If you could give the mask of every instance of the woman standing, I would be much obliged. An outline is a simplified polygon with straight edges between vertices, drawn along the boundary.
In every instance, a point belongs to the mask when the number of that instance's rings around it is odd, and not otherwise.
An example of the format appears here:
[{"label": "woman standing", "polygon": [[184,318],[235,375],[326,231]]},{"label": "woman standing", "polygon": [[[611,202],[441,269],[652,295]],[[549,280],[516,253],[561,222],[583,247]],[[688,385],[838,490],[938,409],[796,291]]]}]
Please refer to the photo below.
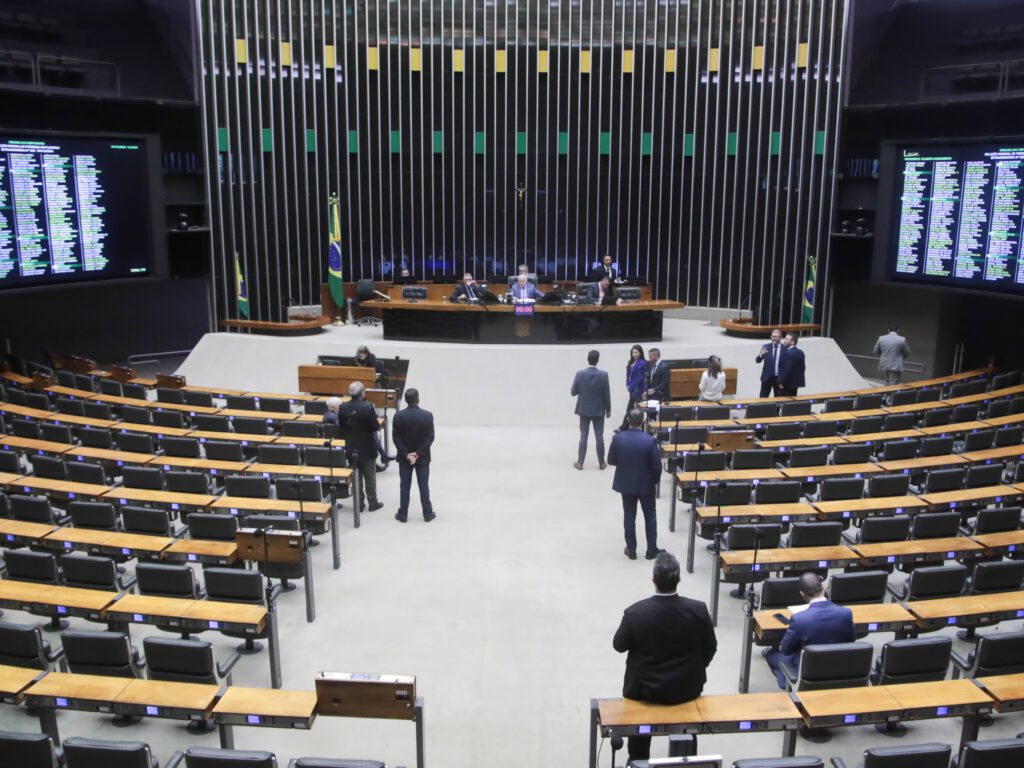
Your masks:
[{"label": "woman standing", "polygon": [[642,346],[637,344],[632,346],[630,353],[630,358],[626,368],[626,384],[629,400],[621,426],[615,432],[628,429],[628,414],[642,398],[646,383],[646,371],[647,365]]},{"label": "woman standing", "polygon": [[722,368],[721,359],[717,356],[713,355],[709,357],[707,369],[702,374],[699,386],[699,399],[703,401],[716,402],[720,401],[726,385],[726,378]]}]

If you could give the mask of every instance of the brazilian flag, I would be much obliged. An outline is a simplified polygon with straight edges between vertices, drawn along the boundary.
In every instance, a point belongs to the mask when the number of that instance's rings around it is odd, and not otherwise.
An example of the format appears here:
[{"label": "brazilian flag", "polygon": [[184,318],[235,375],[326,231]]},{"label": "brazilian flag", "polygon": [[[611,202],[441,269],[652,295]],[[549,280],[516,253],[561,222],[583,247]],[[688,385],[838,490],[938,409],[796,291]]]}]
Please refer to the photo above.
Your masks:
[{"label": "brazilian flag", "polygon": [[807,265],[806,282],[803,296],[802,313],[802,323],[808,324],[813,323],[814,319],[815,288],[816,278],[816,259],[812,257],[808,259]]},{"label": "brazilian flag", "polygon": [[235,260],[236,274],[236,301],[239,314],[246,319],[250,318],[247,282],[244,277],[237,251]]},{"label": "brazilian flag", "polygon": [[339,199],[337,195],[331,195],[329,199],[330,214],[329,219],[330,224],[328,258],[328,285],[332,298],[344,315],[345,301],[343,286],[341,253],[340,210]]}]

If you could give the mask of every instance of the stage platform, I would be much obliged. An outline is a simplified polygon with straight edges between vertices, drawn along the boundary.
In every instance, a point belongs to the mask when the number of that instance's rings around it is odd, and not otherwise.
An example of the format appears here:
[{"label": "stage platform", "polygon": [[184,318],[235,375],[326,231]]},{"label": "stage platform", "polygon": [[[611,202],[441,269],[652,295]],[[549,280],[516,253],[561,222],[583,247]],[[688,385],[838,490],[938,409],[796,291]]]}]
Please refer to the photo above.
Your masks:
[{"label": "stage platform", "polygon": [[[574,399],[569,394],[575,370],[586,366],[587,351],[594,347],[601,352],[600,366],[611,375],[613,413],[619,417],[627,402],[624,381],[630,343],[534,345],[527,346],[393,341],[383,339],[381,327],[329,326],[321,334],[305,337],[276,337],[238,333],[207,333],[177,371],[194,384],[277,392],[297,392],[297,367],[316,362],[318,354],[351,355],[364,343],[379,358],[399,356],[410,360],[408,385],[420,389],[424,407],[434,411],[439,423],[468,426],[494,424],[551,425],[573,420]],[[664,339],[657,344],[664,358],[702,358],[714,353],[722,357],[724,366],[738,368],[738,397],[758,394],[760,366],[753,361],[763,341],[734,338],[704,320],[664,319]],[[832,339],[809,336],[799,342],[807,357],[807,386],[802,392],[838,391],[868,386]]]}]

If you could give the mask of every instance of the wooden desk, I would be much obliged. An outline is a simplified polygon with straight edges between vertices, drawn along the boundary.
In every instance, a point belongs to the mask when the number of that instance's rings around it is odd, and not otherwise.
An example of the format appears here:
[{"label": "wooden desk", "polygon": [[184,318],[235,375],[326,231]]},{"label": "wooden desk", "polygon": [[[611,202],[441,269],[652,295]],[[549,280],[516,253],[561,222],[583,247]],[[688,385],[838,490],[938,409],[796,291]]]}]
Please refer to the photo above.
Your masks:
[{"label": "wooden desk", "polygon": [[55,424],[69,424],[77,426],[107,429],[117,426],[118,422],[110,419],[100,419],[83,416],[74,415],[59,413],[54,413],[47,417],[47,422]]},{"label": "wooden desk", "polygon": [[91,399],[95,402],[99,402],[114,406],[128,406],[146,408],[151,407],[151,400],[140,398],[132,398],[101,393],[95,393]]},{"label": "wooden desk", "polygon": [[809,727],[830,727],[847,725],[884,722],[891,719],[899,719],[903,711],[903,706],[888,690],[888,686],[846,688],[839,690],[802,691],[798,693],[800,708]]},{"label": "wooden desk", "polygon": [[129,678],[50,672],[29,687],[24,694],[29,706],[38,707],[105,712],[113,712],[112,702],[133,681]]},{"label": "wooden desk", "polygon": [[205,629],[218,630],[243,631],[255,636],[262,632],[267,620],[268,610],[261,605],[205,600],[194,600],[184,614],[185,626],[204,631]]},{"label": "wooden desk", "polygon": [[224,416],[229,419],[240,418],[260,418],[269,423],[275,422],[295,420],[300,414],[289,412],[283,412],[237,409],[224,408],[217,411],[217,415]]},{"label": "wooden desk", "polygon": [[110,490],[109,486],[94,484],[82,483],[31,476],[21,476],[9,486],[15,491],[26,494],[38,492],[53,499],[71,500],[98,499]]},{"label": "wooden desk", "polygon": [[185,428],[166,427],[150,424],[140,424],[125,422],[121,421],[115,427],[119,433],[138,433],[154,435],[160,439],[167,437],[179,437],[191,435],[192,430]]},{"label": "wooden desk", "polygon": [[1004,416],[998,417],[985,418],[983,423],[990,426],[1002,427],[1015,425],[1024,423],[1024,413],[1018,414],[1009,414]]},{"label": "wooden desk", "polygon": [[[309,477],[325,481],[329,480],[330,474],[330,468],[304,465],[284,465],[255,463],[246,467],[243,473],[250,474],[260,474],[265,477],[288,476],[298,476]],[[340,481],[350,482],[353,470],[349,468],[336,468],[332,471],[335,481]]]},{"label": "wooden desk", "polygon": [[698,523],[703,526],[714,526],[718,523],[723,526],[732,524],[766,522],[786,522],[818,519],[818,512],[811,504],[803,502],[798,503],[727,505],[720,508],[713,506],[696,507]]},{"label": "wooden desk", "polygon": [[0,413],[12,416],[22,417],[30,419],[40,419],[44,420],[55,414],[53,411],[18,405],[0,401]]},{"label": "wooden desk", "polygon": [[3,579],[0,583],[0,607],[7,609],[29,611],[36,601],[41,599],[48,589],[53,589],[52,585],[30,583]]},{"label": "wooden desk", "polygon": [[919,413],[936,409],[948,408],[945,402],[941,401],[933,401],[913,403],[897,406],[885,406],[882,410],[889,414],[914,413]]},{"label": "wooden desk", "polygon": [[661,735],[684,733],[700,733],[703,720],[696,701],[692,701],[674,705],[659,705],[622,698],[620,699],[600,699],[596,701],[601,731],[604,736]]},{"label": "wooden desk", "polygon": [[776,440],[756,440],[756,446],[759,448],[769,448],[784,451],[792,448],[830,446],[846,443],[849,438],[838,435],[829,437],[784,439]]},{"label": "wooden desk", "polygon": [[956,717],[963,717],[960,744],[978,739],[979,715],[991,712],[995,703],[986,692],[969,680],[958,679],[923,683],[917,683],[882,686],[903,708],[900,720],[914,720]]},{"label": "wooden desk", "polygon": [[154,410],[175,411],[185,413],[193,416],[197,414],[208,415],[218,414],[221,409],[216,407],[191,405],[187,404],[172,403],[157,401],[147,401],[148,406]]},{"label": "wooden desk", "polygon": [[966,432],[975,432],[989,427],[984,422],[976,421],[967,422],[953,423],[929,427],[920,427],[919,430],[922,434],[928,436],[954,434]]},{"label": "wooden desk", "polygon": [[807,483],[814,482],[831,477],[844,477],[851,476],[858,479],[863,476],[883,472],[879,466],[871,463],[852,463],[850,464],[842,464],[792,468],[785,468],[781,470],[783,475],[788,479],[797,480]]},{"label": "wooden desk", "polygon": [[155,455],[145,453],[124,451],[83,446],[73,447],[65,453],[66,457],[74,457],[78,460],[88,459],[93,460],[98,460],[105,464],[114,466],[135,465],[144,465],[153,459]]},{"label": "wooden desk", "polygon": [[183,620],[187,612],[196,601],[191,599],[145,596],[128,593],[122,596],[110,605],[106,611],[106,618],[110,621],[126,623],[157,624],[178,628],[184,631]]},{"label": "wooden desk", "polygon": [[894,441],[908,440],[922,437],[922,434],[916,429],[908,429],[851,435],[845,435],[845,442],[852,444],[857,444],[866,443],[870,444]]},{"label": "wooden desk", "polygon": [[0,472],[0,486],[7,486],[16,482],[20,478],[26,476],[22,474],[16,473]]},{"label": "wooden desk", "polygon": [[998,503],[1018,500],[1024,493],[1014,486],[998,485],[972,489],[951,491],[939,493],[922,495],[921,498],[933,508],[947,508],[954,509],[977,502],[984,503],[994,502]]},{"label": "wooden desk", "polygon": [[73,399],[91,400],[98,394],[89,390],[85,390],[59,385],[53,385],[45,389],[45,392]]},{"label": "wooden desk", "polygon": [[[977,535],[970,537],[982,546],[986,555],[1003,555],[1017,552],[1024,548],[1024,529],[1005,532]],[[0,534],[4,533],[0,528]]]},{"label": "wooden desk", "polygon": [[113,700],[116,712],[133,716],[162,717],[175,719],[204,720],[209,719],[220,689],[219,685],[159,681],[144,679],[132,680]]},{"label": "wooden desk", "polygon": [[0,440],[0,445],[6,449],[20,449],[27,453],[61,455],[76,447],[72,444],[13,436],[2,436]]},{"label": "wooden desk", "polygon": [[40,670],[31,669],[13,666],[0,665],[0,696],[4,703],[17,704],[21,702],[25,689],[44,673]]},{"label": "wooden desk", "polygon": [[33,601],[33,608],[48,615],[61,616],[76,616],[96,621],[101,620],[105,610],[117,597],[117,593],[110,591],[58,586],[52,586]]},{"label": "wooden desk", "polygon": [[289,728],[309,729],[316,718],[316,705],[317,697],[315,691],[275,690],[229,686],[216,704],[213,711],[214,720],[223,725],[258,725]]},{"label": "wooden desk", "polygon": [[162,551],[163,559],[173,562],[196,562],[221,566],[232,565],[238,558],[236,542],[193,539],[179,539]]},{"label": "wooden desk", "polygon": [[132,557],[140,557],[155,559],[176,540],[170,537],[119,532],[114,532],[96,548],[99,553],[110,555],[122,555]]},{"label": "wooden desk", "polygon": [[682,454],[684,455],[691,452],[696,452],[700,444],[694,443],[674,444],[665,442],[660,444],[660,449],[663,457],[676,456]]},{"label": "wooden desk", "polygon": [[715,420],[697,420],[661,421],[655,420],[649,422],[648,426],[654,430],[665,430],[677,427],[706,427],[710,429],[721,428],[721,429],[738,428],[737,423],[731,419],[719,419]]},{"label": "wooden desk", "polygon": [[31,378],[16,373],[12,371],[4,371],[0,373],[0,377],[11,382],[24,387],[31,386],[32,382]]},{"label": "wooden desk", "polygon": [[1024,673],[1006,675],[982,677],[975,680],[993,700],[996,711],[1001,713],[1019,711],[1024,708]]},{"label": "wooden desk", "polygon": [[881,497],[828,501],[816,501],[812,503],[823,520],[859,519],[869,517],[893,514],[903,514],[913,510],[920,510],[927,507],[927,503],[917,496],[897,496],[893,497]]},{"label": "wooden desk", "polygon": [[326,502],[303,502],[301,508],[298,500],[269,499],[229,496],[223,496],[216,499],[209,507],[210,512],[226,511],[233,515],[246,514],[283,514],[289,517],[298,518],[301,510],[306,516],[319,517],[328,517],[330,513],[330,504]]},{"label": "wooden desk", "polygon": [[851,548],[844,546],[823,546],[819,547],[785,547],[758,550],[756,566],[753,562],[754,550],[725,551],[721,552],[721,569],[724,574],[729,575],[758,571],[775,572],[785,570],[810,570],[840,568],[859,563],[859,556]]},{"label": "wooden desk", "polygon": [[258,399],[282,399],[294,403],[319,400],[323,399],[316,396],[302,393],[279,393],[257,392],[248,391],[244,393],[245,396],[254,397]]},{"label": "wooden desk", "polygon": [[798,415],[794,416],[781,416],[757,418],[743,417],[735,419],[735,423],[740,425],[756,427],[777,424],[801,423],[813,418],[806,415]]},{"label": "wooden desk", "polygon": [[218,497],[204,494],[179,493],[166,491],[117,487],[108,489],[103,495],[103,501],[116,501],[117,504],[124,505],[134,502],[157,505],[175,510],[199,511],[204,509],[214,502]]},{"label": "wooden desk", "polygon": [[709,483],[723,481],[756,481],[784,479],[783,473],[776,469],[753,469],[749,470],[723,470],[695,472],[686,472],[680,471],[676,473],[676,482],[680,487],[687,486],[705,486]]},{"label": "wooden desk", "polygon": [[210,386],[200,386],[186,385],[180,388],[185,391],[209,394],[215,398],[224,399],[226,395],[239,396],[249,394],[247,391],[234,389],[212,387]]},{"label": "wooden desk", "polygon": [[[282,436],[275,437],[274,445],[301,446],[324,447],[325,439],[318,437],[308,437]],[[336,439],[332,441],[333,448],[343,448],[345,444],[345,440]]]},{"label": "wooden desk", "polygon": [[960,455],[950,454],[944,455],[879,462],[878,464],[885,472],[913,474],[929,469],[940,467],[951,467],[969,463],[968,459]]},{"label": "wooden desk", "polygon": [[44,546],[62,551],[79,550],[97,552],[99,546],[112,536],[115,532],[80,528],[62,527],[54,530],[41,539],[39,543]]},{"label": "wooden desk", "polygon": [[[58,529],[53,525],[49,524],[19,521],[4,518],[0,518],[0,546],[12,546],[16,547],[35,542]],[[1,484],[4,478],[0,478]]]},{"label": "wooden desk", "polygon": [[833,421],[837,422],[844,421],[850,421],[862,418],[876,416],[886,416],[886,411],[880,408],[853,411],[822,413],[812,414],[812,419],[820,421]]},{"label": "wooden desk", "polygon": [[209,440],[216,441],[230,441],[239,442],[243,445],[269,443],[276,441],[279,436],[275,435],[265,435],[225,432],[196,430],[186,431],[186,436],[195,438],[204,443]]},{"label": "wooden desk", "polygon": [[962,454],[965,459],[973,463],[990,463],[1001,460],[1019,461],[1024,454],[1024,445],[1014,445],[966,453]]},{"label": "wooden desk", "polygon": [[722,695],[700,696],[695,702],[703,724],[702,733],[735,733],[751,731],[776,731],[780,730],[793,731],[802,725],[802,717],[796,705],[786,692]]},{"label": "wooden desk", "polygon": [[967,537],[951,537],[947,538],[919,539],[903,541],[861,544],[851,544],[851,548],[861,556],[863,564],[867,566],[877,566],[898,563],[911,563],[916,564],[941,563],[948,559],[964,560],[968,561],[985,553],[982,545]]},{"label": "wooden desk", "polygon": [[919,626],[927,632],[949,626],[974,627],[996,623],[996,612],[992,607],[985,605],[980,596],[969,595],[958,597],[906,602],[906,607],[915,617]]},{"label": "wooden desk", "polygon": [[199,458],[173,457],[167,456],[148,456],[147,466],[161,467],[165,470],[195,470],[212,475],[234,473],[241,473],[248,465],[244,462],[214,460]]},{"label": "wooden desk", "polygon": [[984,607],[993,613],[996,621],[1024,618],[1024,592],[1017,591],[989,594],[975,596],[980,600]]}]

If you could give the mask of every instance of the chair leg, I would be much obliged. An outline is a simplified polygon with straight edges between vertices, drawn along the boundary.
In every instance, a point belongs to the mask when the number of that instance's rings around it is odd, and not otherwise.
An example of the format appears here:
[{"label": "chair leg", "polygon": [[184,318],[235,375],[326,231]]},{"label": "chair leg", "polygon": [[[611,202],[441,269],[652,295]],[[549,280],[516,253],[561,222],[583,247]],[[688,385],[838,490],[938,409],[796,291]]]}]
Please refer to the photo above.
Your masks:
[{"label": "chair leg", "polygon": [[120,714],[114,716],[111,721],[111,724],[116,727],[129,727],[137,724],[142,721],[142,716]]},{"label": "chair leg", "polygon": [[891,737],[902,737],[906,735],[908,729],[905,725],[897,721],[890,721],[892,722],[879,723],[875,725],[875,728],[880,734]]},{"label": "chair leg", "polygon": [[816,744],[821,744],[830,742],[832,738],[830,731],[826,728],[817,728],[801,727],[799,732],[802,738]]},{"label": "chair leg", "polygon": [[186,731],[191,734],[196,735],[200,735],[209,733],[215,730],[216,726],[211,719],[201,719],[199,720],[190,720],[186,726]]},{"label": "chair leg", "polygon": [[966,642],[976,643],[978,639],[976,635],[976,627],[971,627],[957,631],[957,638]]},{"label": "chair leg", "polygon": [[235,650],[241,655],[251,655],[259,653],[263,650],[263,644],[251,638],[247,638],[243,644],[237,646]]},{"label": "chair leg", "polygon": [[748,585],[745,583],[740,583],[736,589],[730,591],[730,596],[737,599],[745,599],[746,595],[746,589]]},{"label": "chair leg", "polygon": [[290,592],[296,590],[296,585],[291,583],[290,583],[288,579],[282,579],[281,582],[282,592]]},{"label": "chair leg", "polygon": [[43,630],[49,632],[57,632],[65,630],[70,626],[69,622],[56,616],[52,617],[47,625],[43,627]]}]

